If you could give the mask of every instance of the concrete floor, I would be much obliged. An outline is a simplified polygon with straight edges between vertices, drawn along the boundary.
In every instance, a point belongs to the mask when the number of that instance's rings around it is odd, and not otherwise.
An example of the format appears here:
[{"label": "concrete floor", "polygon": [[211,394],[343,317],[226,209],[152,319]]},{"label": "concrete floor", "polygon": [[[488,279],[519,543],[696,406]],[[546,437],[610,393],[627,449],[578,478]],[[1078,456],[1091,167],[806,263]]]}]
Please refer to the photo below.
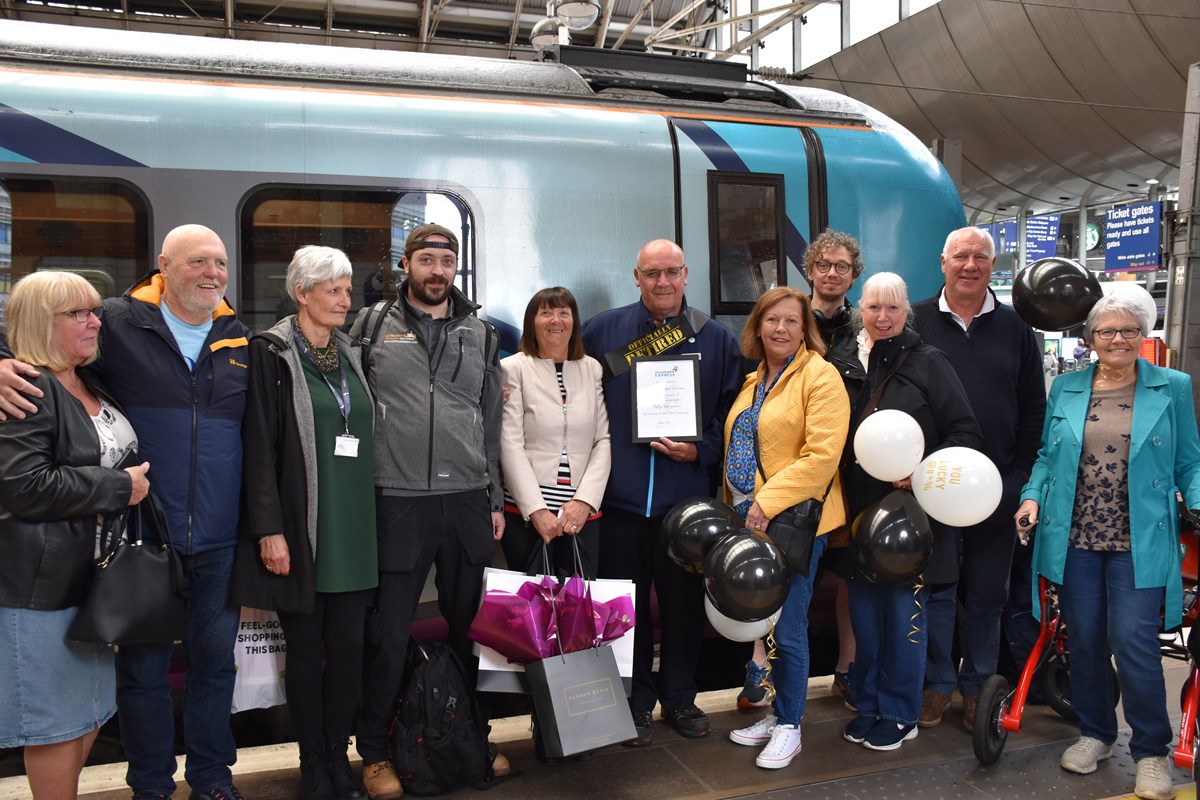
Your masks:
[{"label": "concrete floor", "polygon": [[[840,733],[852,716],[829,691],[829,677],[812,680],[804,726],[804,751],[788,768],[773,772],[754,766],[755,749],[736,745],[727,739],[728,730],[750,724],[757,717],[734,711],[736,690],[706,693],[697,701],[709,714],[715,730],[708,739],[685,740],[656,719],[653,745],[638,750],[616,746],[602,750],[587,762],[568,761],[552,768],[541,765],[534,758],[527,717],[511,717],[496,723],[492,736],[510,760],[515,775],[489,788],[486,800],[561,800],[573,797],[603,797],[607,800],[698,799],[758,796],[779,800],[795,798],[923,799],[1043,798],[1091,800],[1132,796],[1135,768],[1127,752],[1128,731],[1123,731],[1115,756],[1088,777],[1066,773],[1057,765],[1060,752],[1078,735],[1076,729],[1045,706],[1027,707],[1023,732],[1010,734],[1004,754],[990,767],[982,767],[974,758],[970,736],[962,730],[958,698],[938,728],[922,729],[919,736],[894,752],[873,752],[841,740]],[[243,749],[235,769],[237,784],[248,800],[291,800],[299,794],[295,744]],[[87,768],[79,795],[89,800],[129,800],[129,791],[123,786],[123,764]],[[1164,660],[1169,697],[1176,697],[1188,671],[1184,663]],[[0,779],[0,800],[24,800],[29,792],[23,778]],[[1195,800],[1195,788],[1188,775],[1174,771],[1180,800]],[[476,790],[464,789],[451,796],[471,798]],[[177,798],[186,798],[186,785],[181,784]]]}]

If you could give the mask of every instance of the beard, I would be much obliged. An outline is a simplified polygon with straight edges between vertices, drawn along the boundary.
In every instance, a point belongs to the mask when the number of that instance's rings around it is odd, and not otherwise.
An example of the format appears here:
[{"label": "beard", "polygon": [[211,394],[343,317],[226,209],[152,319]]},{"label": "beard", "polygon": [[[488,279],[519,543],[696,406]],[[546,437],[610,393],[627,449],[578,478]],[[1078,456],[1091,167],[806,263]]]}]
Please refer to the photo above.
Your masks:
[{"label": "beard", "polygon": [[450,287],[449,283],[435,282],[430,279],[420,280],[410,278],[408,282],[408,289],[413,299],[425,305],[438,305],[447,299]]}]

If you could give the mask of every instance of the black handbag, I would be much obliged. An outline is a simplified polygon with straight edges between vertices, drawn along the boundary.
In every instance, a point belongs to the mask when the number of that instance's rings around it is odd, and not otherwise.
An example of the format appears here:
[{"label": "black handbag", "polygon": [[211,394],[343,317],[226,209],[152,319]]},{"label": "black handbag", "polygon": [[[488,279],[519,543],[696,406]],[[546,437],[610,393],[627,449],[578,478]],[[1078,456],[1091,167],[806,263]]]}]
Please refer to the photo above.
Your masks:
[{"label": "black handbag", "polygon": [[[832,479],[822,498],[810,498],[783,510],[769,521],[765,534],[783,551],[793,573],[808,578],[813,545],[822,514],[824,503],[832,486]],[[762,469],[758,454],[757,439],[755,436],[755,455],[761,473]]]},{"label": "black handbag", "polygon": [[88,595],[68,629],[67,637],[76,641],[109,645],[170,643],[183,640],[185,628],[184,606],[186,585],[181,559],[171,546],[165,513],[157,497],[151,491],[142,502],[104,519],[100,536],[100,555]]}]

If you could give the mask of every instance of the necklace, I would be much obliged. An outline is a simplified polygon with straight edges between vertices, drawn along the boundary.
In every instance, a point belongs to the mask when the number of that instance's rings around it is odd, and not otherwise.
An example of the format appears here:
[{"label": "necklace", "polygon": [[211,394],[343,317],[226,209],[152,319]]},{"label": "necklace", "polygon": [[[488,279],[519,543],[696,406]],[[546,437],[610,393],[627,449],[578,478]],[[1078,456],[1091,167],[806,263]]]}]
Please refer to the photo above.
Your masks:
[{"label": "necklace", "polygon": [[338,369],[340,365],[340,356],[332,335],[327,346],[322,349],[315,346],[308,338],[295,320],[293,320],[294,331],[298,334],[307,348],[320,372],[329,373]]},{"label": "necklace", "polygon": [[1097,364],[1097,372],[1095,380],[1097,384],[1111,385],[1118,384],[1126,380],[1133,368],[1131,367],[1121,370],[1101,364]]}]

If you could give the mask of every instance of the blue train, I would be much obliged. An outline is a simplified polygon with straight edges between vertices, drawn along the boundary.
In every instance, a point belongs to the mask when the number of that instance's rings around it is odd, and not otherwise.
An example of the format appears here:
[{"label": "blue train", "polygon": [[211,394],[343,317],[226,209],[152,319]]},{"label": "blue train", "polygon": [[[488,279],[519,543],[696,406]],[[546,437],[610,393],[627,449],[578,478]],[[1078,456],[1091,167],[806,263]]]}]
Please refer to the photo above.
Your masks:
[{"label": "blue train", "polygon": [[649,238],[673,238],[685,248],[690,270],[689,300],[736,329],[762,289],[780,283],[805,286],[799,268],[807,242],[827,226],[852,233],[863,243],[869,271],[894,270],[906,275],[914,299],[932,294],[942,282],[936,260],[947,231],[965,223],[956,190],[941,165],[915,137],[868,106],[827,91],[751,82],[743,65],[576,48],[555,49],[541,63],[242,41],[2,21],[0,36],[0,298],[9,282],[35,269],[66,268],[84,273],[107,296],[124,290],[151,265],[163,234],[178,223],[196,221],[216,229],[231,249],[230,299],[253,329],[274,321],[290,254],[301,244],[319,243],[343,248],[355,264],[357,302],[374,300],[382,269],[394,268],[408,230],[429,220],[460,230],[465,247],[459,284],[498,326],[511,350],[526,300],[536,288],[560,283],[576,291],[584,317],[636,298],[631,272],[636,251]]}]

